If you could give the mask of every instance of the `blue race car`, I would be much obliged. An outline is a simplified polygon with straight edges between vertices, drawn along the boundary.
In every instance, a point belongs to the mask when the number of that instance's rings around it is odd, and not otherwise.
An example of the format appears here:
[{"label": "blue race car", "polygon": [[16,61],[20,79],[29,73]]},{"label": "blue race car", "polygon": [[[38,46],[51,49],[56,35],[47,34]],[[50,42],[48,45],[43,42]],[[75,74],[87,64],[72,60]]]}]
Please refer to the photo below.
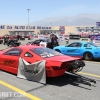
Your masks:
[{"label": "blue race car", "polygon": [[94,44],[90,42],[83,42],[79,41],[81,42],[74,42],[70,44],[65,46],[66,45],[62,46],[58,46],[53,48],[54,50],[66,55],[78,57],[81,57],[86,60],[91,60],[95,59],[100,58],[100,47],[99,47]]}]

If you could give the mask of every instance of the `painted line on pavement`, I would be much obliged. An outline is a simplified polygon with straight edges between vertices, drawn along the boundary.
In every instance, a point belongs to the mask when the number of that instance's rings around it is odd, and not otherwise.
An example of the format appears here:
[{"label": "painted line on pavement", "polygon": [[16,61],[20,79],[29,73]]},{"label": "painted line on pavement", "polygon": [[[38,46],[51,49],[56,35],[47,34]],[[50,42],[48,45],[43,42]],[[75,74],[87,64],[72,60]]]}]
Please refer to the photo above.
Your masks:
[{"label": "painted line on pavement", "polygon": [[19,93],[24,95],[25,96],[33,100],[43,100],[30,94],[22,90],[11,85],[1,80],[0,79],[0,84],[2,84],[2,85],[11,89]]},{"label": "painted line on pavement", "polygon": [[79,72],[77,73],[82,74],[94,77],[99,78],[100,78],[100,75],[98,75],[87,73],[83,72]]}]

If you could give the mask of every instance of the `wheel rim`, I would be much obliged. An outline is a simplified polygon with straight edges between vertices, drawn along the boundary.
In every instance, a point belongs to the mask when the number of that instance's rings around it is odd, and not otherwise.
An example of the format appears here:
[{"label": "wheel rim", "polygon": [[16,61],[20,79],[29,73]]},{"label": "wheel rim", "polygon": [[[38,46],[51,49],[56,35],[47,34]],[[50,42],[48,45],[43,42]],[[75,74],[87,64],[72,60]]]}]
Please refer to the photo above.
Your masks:
[{"label": "wheel rim", "polygon": [[85,59],[92,59],[92,54],[90,53],[86,53],[85,55]]}]

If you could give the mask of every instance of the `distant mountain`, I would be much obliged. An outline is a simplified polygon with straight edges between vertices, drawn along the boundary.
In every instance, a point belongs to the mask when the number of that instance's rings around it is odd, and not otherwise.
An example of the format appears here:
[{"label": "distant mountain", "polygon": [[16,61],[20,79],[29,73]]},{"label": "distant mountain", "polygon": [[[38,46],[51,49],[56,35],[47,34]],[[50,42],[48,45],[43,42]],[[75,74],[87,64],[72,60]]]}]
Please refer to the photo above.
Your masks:
[{"label": "distant mountain", "polygon": [[41,20],[35,21],[29,24],[31,25],[40,26],[38,25],[43,26],[64,26],[62,25],[67,26],[83,26],[92,25],[96,25],[96,22],[99,21],[100,21],[100,14],[79,14],[79,15],[71,17],[70,16],[58,17],[52,17]]}]

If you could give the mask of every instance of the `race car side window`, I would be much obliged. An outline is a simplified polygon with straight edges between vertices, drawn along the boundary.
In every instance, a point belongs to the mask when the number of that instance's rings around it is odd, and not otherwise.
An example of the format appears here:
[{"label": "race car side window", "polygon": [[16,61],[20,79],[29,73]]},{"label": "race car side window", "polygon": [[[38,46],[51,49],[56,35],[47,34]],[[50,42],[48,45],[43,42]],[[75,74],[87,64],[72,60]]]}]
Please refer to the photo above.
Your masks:
[{"label": "race car side window", "polygon": [[23,55],[26,57],[33,57],[33,55],[31,53],[27,52]]},{"label": "race car side window", "polygon": [[91,47],[91,45],[89,44],[84,44],[84,47]]},{"label": "race car side window", "polygon": [[9,55],[16,56],[20,56],[20,55],[22,52],[22,50],[18,48],[15,48],[11,49],[3,54],[5,55]]},{"label": "race car side window", "polygon": [[77,43],[76,47],[81,47],[82,44],[81,43]]},{"label": "race car side window", "polygon": [[73,43],[67,46],[68,47],[81,47],[82,44],[80,43]]},{"label": "race car side window", "polygon": [[84,47],[87,47],[87,44],[84,44]]},{"label": "race car side window", "polygon": [[46,40],[40,40],[40,42],[46,42]]}]

